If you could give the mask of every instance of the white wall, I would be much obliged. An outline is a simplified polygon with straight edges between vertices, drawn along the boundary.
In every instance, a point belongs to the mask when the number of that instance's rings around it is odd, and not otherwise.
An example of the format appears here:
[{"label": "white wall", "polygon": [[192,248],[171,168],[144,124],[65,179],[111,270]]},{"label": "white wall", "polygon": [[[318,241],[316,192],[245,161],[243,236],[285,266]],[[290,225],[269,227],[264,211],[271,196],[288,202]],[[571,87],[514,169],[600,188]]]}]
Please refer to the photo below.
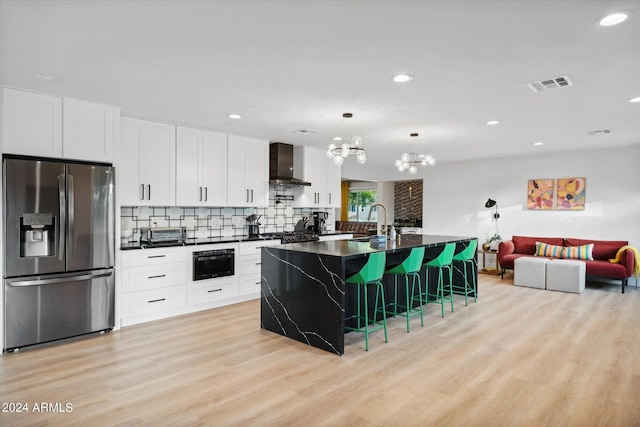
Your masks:
[{"label": "white wall", "polygon": [[[495,232],[495,225],[492,220],[493,210],[483,207],[489,197],[497,201],[500,215],[499,230],[504,240],[514,235],[550,236],[586,238],[610,240],[628,240],[635,248],[640,246],[640,145],[627,148],[589,151],[578,153],[541,154],[524,158],[510,158],[442,164],[427,170],[424,176],[423,228],[427,234],[444,234],[478,236],[481,240]],[[527,180],[542,178],[564,178],[569,177],[586,177],[586,206],[584,211],[530,211],[526,209]]]},{"label": "white wall", "polygon": [[[576,153],[559,153],[539,154],[526,157],[506,158],[437,164],[433,167],[422,168],[414,178],[424,180],[423,232],[430,234],[476,236],[483,241],[486,235],[495,234],[495,225],[492,220],[493,210],[483,207],[489,197],[497,201],[500,215],[498,224],[501,236],[506,240],[513,235],[550,236],[587,238],[610,240],[628,240],[631,245],[640,249],[640,145],[629,147],[587,151]],[[527,211],[526,206],[527,183],[529,179],[586,177],[586,207],[584,211]],[[387,168],[377,168],[372,171],[357,165],[343,170],[344,179],[358,179],[397,180],[408,179],[406,173],[400,173],[391,165]]]}]

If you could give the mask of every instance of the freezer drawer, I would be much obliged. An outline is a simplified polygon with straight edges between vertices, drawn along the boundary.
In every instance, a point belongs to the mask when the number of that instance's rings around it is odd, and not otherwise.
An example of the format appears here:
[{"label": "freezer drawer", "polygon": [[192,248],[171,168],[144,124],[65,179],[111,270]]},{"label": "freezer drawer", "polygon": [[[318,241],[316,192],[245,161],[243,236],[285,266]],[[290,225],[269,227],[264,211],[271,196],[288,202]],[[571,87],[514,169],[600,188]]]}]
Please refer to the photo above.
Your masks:
[{"label": "freezer drawer", "polygon": [[5,339],[3,348],[7,350],[114,328],[114,310],[115,298],[113,269],[108,269],[60,275],[26,277],[4,280],[4,315]]}]

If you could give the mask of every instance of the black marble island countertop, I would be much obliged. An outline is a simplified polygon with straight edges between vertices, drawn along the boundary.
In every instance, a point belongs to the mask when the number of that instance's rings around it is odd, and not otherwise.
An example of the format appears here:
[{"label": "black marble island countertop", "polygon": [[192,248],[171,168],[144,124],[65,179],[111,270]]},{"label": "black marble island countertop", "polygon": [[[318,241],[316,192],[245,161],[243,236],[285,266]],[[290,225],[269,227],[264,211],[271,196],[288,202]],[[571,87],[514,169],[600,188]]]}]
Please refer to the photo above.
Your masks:
[{"label": "black marble island countertop", "polygon": [[[437,257],[446,243],[456,243],[456,253],[462,251],[474,237],[426,235],[403,235],[399,240],[380,245],[370,244],[368,239],[359,239],[297,243],[261,248],[262,277],[261,284],[261,327],[265,329],[318,348],[340,355],[344,354],[345,318],[355,312],[355,286],[345,283],[345,279],[359,270],[366,262],[370,253],[385,251],[387,267],[399,265],[413,247],[425,247],[425,261]],[[383,281],[385,289],[385,297],[389,302],[393,294],[393,279],[386,275]],[[430,278],[428,285],[431,292],[435,294],[435,283]],[[462,275],[454,267],[454,280],[459,281]],[[425,269],[421,271],[422,283],[426,283]],[[392,345],[392,336],[388,345]]]},{"label": "black marble island countertop", "polygon": [[404,252],[415,247],[437,248],[447,243],[461,243],[476,239],[475,237],[448,236],[442,235],[404,235],[395,241],[388,241],[384,244],[379,245],[369,243],[369,238],[360,238],[344,240],[338,240],[319,242],[314,242],[294,243],[280,246],[279,249],[307,253],[312,253],[322,255],[351,258],[374,252],[385,251],[388,253],[394,253],[400,251]]}]

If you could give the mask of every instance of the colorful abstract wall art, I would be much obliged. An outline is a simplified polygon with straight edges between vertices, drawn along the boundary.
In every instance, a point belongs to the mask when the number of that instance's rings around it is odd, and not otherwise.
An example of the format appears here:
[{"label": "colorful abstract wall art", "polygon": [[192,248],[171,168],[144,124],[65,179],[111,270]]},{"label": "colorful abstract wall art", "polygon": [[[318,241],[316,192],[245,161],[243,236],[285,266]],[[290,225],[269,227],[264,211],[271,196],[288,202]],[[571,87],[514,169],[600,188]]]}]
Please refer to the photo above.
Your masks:
[{"label": "colorful abstract wall art", "polygon": [[563,178],[561,179],[557,179],[556,188],[556,210],[585,210],[585,192],[586,178]]},{"label": "colorful abstract wall art", "polygon": [[537,179],[528,181],[527,202],[527,209],[532,210],[553,210],[553,204],[554,179]]}]

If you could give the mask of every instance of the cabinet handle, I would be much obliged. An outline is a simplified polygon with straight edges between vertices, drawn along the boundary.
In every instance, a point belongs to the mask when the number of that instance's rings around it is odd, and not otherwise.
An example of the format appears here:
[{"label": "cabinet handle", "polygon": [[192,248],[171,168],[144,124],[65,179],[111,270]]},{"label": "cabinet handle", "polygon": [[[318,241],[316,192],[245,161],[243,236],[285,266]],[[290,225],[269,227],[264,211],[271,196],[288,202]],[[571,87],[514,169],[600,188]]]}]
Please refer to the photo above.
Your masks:
[{"label": "cabinet handle", "polygon": [[154,300],[149,300],[148,303],[152,303],[164,301],[166,300],[165,298],[162,298]]},{"label": "cabinet handle", "polygon": [[332,202],[332,194],[330,193],[328,193],[328,201],[329,199],[328,204],[330,205]]},{"label": "cabinet handle", "polygon": [[161,275],[149,276],[148,277],[149,279],[160,278],[166,277],[166,275],[164,274]]},{"label": "cabinet handle", "polygon": [[252,188],[251,190],[251,202],[255,201],[254,200],[254,193]]},{"label": "cabinet handle", "polygon": [[205,191],[205,201],[208,201],[208,187],[204,187]]},{"label": "cabinet handle", "polygon": [[144,200],[144,184],[141,184],[141,200]]},{"label": "cabinet handle", "polygon": [[146,186],[148,187],[148,200],[151,200],[151,185]]},{"label": "cabinet handle", "polygon": [[207,292],[209,293],[221,291],[222,289],[220,288],[218,289],[208,290]]},{"label": "cabinet handle", "polygon": [[162,254],[164,255],[154,255],[148,256],[148,259],[155,258],[162,258],[166,256],[167,255]]},{"label": "cabinet handle", "polygon": [[257,262],[257,263],[254,264],[256,265],[261,265],[261,262]]},{"label": "cabinet handle", "polygon": [[202,201],[202,187],[199,187],[199,201]]},{"label": "cabinet handle", "polygon": [[246,189],[246,202],[249,202],[249,189]]},{"label": "cabinet handle", "polygon": [[261,282],[255,282],[256,285],[261,285]]}]

